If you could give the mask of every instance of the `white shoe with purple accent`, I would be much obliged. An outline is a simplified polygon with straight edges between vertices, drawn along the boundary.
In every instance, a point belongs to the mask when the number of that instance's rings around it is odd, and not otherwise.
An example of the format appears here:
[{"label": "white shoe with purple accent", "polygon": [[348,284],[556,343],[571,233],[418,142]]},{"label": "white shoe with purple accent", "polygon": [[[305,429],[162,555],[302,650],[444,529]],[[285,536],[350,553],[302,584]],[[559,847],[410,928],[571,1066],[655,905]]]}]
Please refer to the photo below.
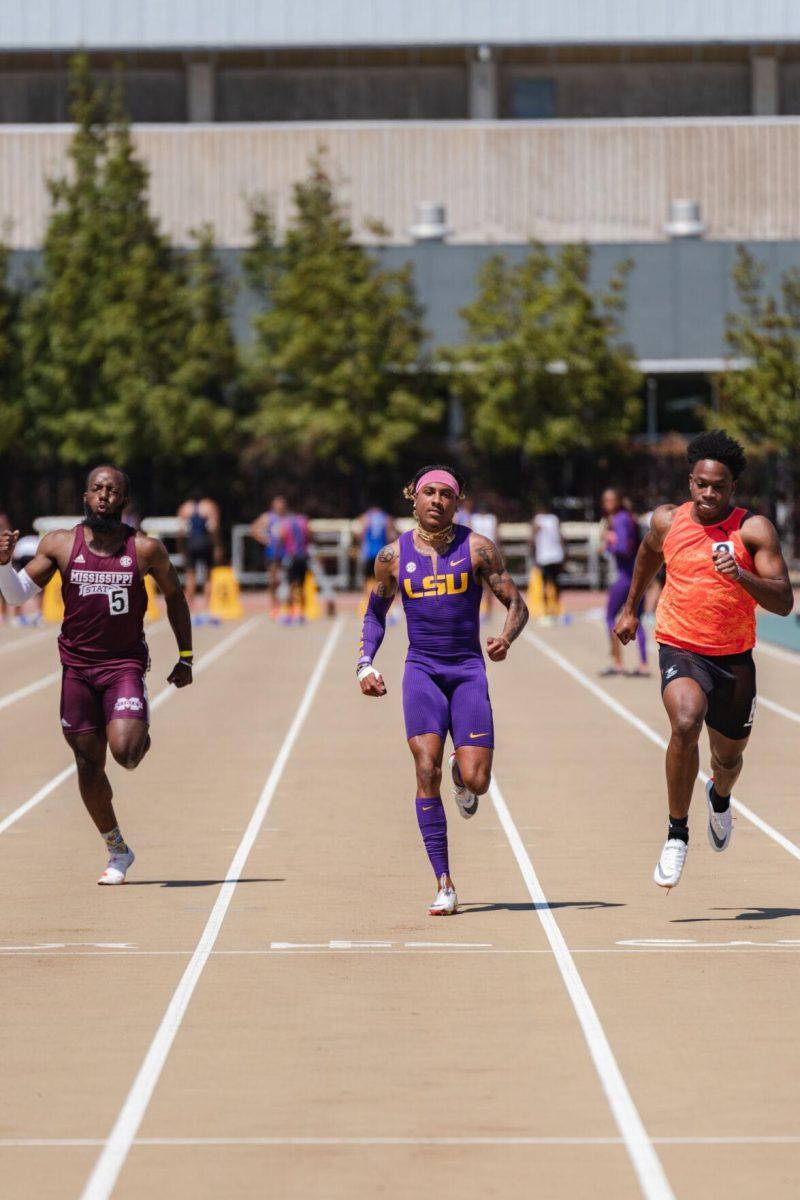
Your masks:
[{"label": "white shoe with purple accent", "polygon": [[457,762],[455,751],[449,757],[449,767],[453,784],[453,796],[462,817],[468,819],[474,816],[478,810],[479,796],[470,792],[464,785]]},{"label": "white shoe with purple accent", "polygon": [[439,880],[439,889],[436,898],[429,908],[429,915],[436,916],[452,915],[456,913],[458,908],[457,896],[454,888],[446,883],[447,877],[443,874]]}]

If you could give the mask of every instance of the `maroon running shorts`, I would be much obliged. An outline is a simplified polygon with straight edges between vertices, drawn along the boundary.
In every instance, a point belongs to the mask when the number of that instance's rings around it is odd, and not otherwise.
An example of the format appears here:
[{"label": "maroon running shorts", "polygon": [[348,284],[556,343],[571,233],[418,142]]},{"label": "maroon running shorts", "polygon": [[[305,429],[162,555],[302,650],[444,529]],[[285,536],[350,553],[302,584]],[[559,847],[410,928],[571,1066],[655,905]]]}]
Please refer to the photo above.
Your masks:
[{"label": "maroon running shorts", "polygon": [[102,730],[113,720],[124,719],[142,720],[149,725],[149,706],[144,671],[130,664],[120,666],[108,665],[93,667],[63,666],[61,701],[61,724],[65,734],[79,734]]}]

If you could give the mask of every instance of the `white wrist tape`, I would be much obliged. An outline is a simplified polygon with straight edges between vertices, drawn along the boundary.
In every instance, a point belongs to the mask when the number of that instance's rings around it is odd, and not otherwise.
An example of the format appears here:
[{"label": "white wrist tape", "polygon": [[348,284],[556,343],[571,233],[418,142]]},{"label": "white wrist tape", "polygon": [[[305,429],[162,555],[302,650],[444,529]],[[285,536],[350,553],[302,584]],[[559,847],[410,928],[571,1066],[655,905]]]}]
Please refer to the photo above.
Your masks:
[{"label": "white wrist tape", "polygon": [[42,589],[33,581],[25,568],[18,573],[11,564],[0,565],[0,591],[7,602],[15,606],[23,604],[31,597],[40,593]]},{"label": "white wrist tape", "polygon": [[366,663],[357,671],[357,679],[360,683],[365,678],[371,675],[380,678],[380,673],[371,663]]}]

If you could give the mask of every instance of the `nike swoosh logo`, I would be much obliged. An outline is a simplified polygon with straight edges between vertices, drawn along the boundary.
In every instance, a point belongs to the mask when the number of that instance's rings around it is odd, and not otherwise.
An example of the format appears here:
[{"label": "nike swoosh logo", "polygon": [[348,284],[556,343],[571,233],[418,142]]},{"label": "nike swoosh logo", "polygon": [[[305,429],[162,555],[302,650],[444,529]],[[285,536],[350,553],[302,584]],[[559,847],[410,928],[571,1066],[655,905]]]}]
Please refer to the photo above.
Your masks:
[{"label": "nike swoosh logo", "polygon": [[425,812],[430,811],[434,806],[432,805],[430,806],[422,806],[422,811]]},{"label": "nike swoosh logo", "polygon": [[656,873],[664,883],[669,883],[669,877],[664,874],[661,869],[660,864],[657,864]]},{"label": "nike swoosh logo", "polygon": [[483,737],[488,736],[488,732],[483,732],[481,733],[469,733],[470,739],[474,739]]},{"label": "nike swoosh logo", "polygon": [[466,561],[466,557],[462,557],[462,558],[458,560],[454,560],[450,565],[453,567],[457,566]]},{"label": "nike swoosh logo", "polygon": [[709,830],[715,845],[721,850],[725,845],[725,838],[718,838],[714,829],[713,824],[710,820],[709,823]]}]

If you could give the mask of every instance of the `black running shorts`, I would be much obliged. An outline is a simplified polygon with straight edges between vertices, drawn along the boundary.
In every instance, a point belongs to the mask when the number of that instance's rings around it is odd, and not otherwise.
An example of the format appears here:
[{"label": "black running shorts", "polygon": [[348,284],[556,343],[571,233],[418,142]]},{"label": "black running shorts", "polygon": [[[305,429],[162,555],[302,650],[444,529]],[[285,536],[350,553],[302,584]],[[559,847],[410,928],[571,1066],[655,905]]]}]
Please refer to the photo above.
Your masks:
[{"label": "black running shorts", "polygon": [[756,674],[752,651],[729,655],[710,656],[660,643],[659,648],[659,661],[662,696],[667,686],[676,678],[692,678],[703,690],[707,699],[706,725],[733,740],[747,739],[751,733],[756,704]]}]

